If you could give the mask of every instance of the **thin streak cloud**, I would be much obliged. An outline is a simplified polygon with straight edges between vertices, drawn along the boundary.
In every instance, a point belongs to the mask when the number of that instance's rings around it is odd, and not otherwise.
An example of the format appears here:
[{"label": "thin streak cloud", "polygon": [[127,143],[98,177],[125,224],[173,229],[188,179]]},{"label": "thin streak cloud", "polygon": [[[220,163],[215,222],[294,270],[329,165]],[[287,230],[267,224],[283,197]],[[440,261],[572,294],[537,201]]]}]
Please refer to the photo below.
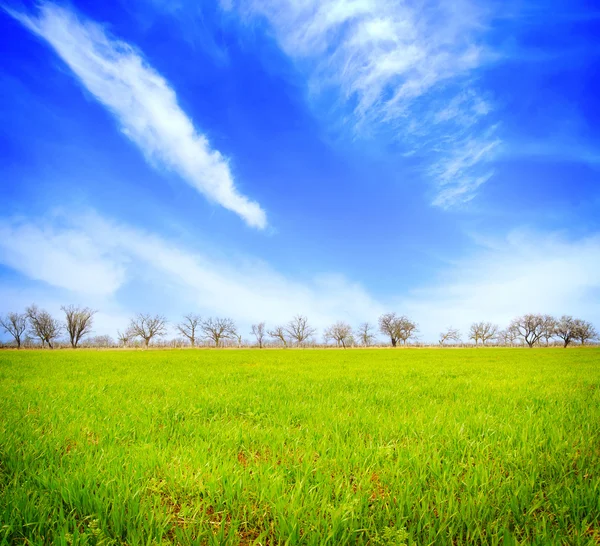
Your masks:
[{"label": "thin streak cloud", "polygon": [[259,204],[240,194],[237,189],[227,160],[219,151],[212,148],[206,136],[200,133],[178,104],[176,94],[167,81],[151,67],[135,49],[127,43],[111,38],[100,25],[80,17],[71,11],[50,3],[42,3],[36,16],[9,10],[9,14],[31,31],[45,40],[71,69],[88,91],[115,116],[124,134],[138,146],[150,163],[159,164],[178,174],[183,180],[210,200],[238,214],[250,226],[261,229],[267,226],[266,214]]}]

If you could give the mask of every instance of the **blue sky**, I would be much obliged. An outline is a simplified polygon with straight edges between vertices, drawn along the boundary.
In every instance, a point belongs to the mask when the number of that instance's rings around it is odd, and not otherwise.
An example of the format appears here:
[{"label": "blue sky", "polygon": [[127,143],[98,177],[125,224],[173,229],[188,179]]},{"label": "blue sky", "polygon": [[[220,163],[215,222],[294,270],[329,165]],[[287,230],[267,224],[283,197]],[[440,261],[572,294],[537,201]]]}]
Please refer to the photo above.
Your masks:
[{"label": "blue sky", "polygon": [[502,325],[523,312],[572,314],[600,325],[600,9],[590,1],[511,2],[348,0],[224,0],[212,2],[127,0],[103,3],[79,1],[68,3],[5,2],[0,13],[0,186],[0,312],[22,309],[32,301],[57,313],[61,304],[76,303],[97,308],[96,332],[114,334],[137,312],[161,312],[174,322],[186,312],[233,317],[245,332],[253,322],[281,323],[302,312],[320,329],[337,320],[374,323],[381,312],[394,311],[415,318],[423,341],[436,341],[439,331],[451,325],[466,331],[471,322],[486,319]]}]

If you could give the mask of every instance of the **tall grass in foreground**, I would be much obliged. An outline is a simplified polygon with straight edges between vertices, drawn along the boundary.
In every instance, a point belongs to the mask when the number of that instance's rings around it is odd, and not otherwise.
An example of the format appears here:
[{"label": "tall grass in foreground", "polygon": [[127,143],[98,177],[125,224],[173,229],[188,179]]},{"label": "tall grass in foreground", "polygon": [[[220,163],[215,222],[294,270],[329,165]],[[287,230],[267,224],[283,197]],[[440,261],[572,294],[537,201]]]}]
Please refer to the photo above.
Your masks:
[{"label": "tall grass in foreground", "polygon": [[289,351],[91,351],[53,352],[28,351],[0,353],[0,544],[18,544],[343,544],[599,544],[600,536],[600,349],[541,349],[419,350]]}]

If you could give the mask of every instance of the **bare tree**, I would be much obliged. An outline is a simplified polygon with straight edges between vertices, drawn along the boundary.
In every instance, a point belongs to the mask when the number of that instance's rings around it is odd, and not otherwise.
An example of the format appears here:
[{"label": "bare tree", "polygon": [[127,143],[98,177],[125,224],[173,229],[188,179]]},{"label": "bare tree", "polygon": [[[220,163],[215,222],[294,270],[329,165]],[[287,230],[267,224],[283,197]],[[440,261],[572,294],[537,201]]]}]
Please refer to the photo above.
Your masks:
[{"label": "bare tree", "polygon": [[374,328],[372,325],[367,322],[360,324],[356,332],[359,341],[363,346],[368,347],[374,342],[375,336],[372,332],[373,332]]},{"label": "bare tree", "polygon": [[65,314],[66,324],[66,328],[72,348],[76,348],[83,337],[91,332],[93,321],[93,316],[97,312],[87,307],[83,308],[70,305],[68,306],[62,306],[61,309]]},{"label": "bare tree", "polygon": [[499,332],[497,338],[500,344],[507,346],[513,346],[519,336],[517,331],[514,327],[509,327]]},{"label": "bare tree", "polygon": [[114,342],[112,338],[108,335],[99,335],[93,337],[90,341],[90,345],[97,347],[110,348],[108,347],[114,346]]},{"label": "bare tree", "polygon": [[226,318],[215,318],[211,317],[201,322],[201,329],[204,334],[204,337],[215,343],[216,348],[220,346],[223,340],[228,339],[236,338],[236,329],[235,324],[232,319]]},{"label": "bare tree", "polygon": [[399,338],[404,344],[419,331],[416,323],[409,319],[405,316],[401,316],[399,321],[398,328],[398,332]]},{"label": "bare tree", "polygon": [[9,333],[14,339],[17,345],[17,348],[20,349],[23,335],[27,328],[27,315],[14,312],[10,312],[4,317],[0,317],[0,326],[2,326],[6,333]]},{"label": "bare tree", "polygon": [[572,342],[575,337],[577,324],[576,323],[572,316],[563,315],[556,323],[554,329],[554,335],[561,339],[563,342],[563,347],[565,348]]},{"label": "bare tree", "polygon": [[262,322],[257,324],[253,324],[251,328],[251,333],[256,339],[259,348],[263,348],[264,340],[266,333],[265,328],[265,324],[266,323]]},{"label": "bare tree", "polygon": [[326,329],[324,335],[325,340],[333,339],[339,347],[341,345],[345,350],[347,344],[351,344],[353,340],[353,336],[352,329],[350,325],[342,321],[339,321],[334,324]]},{"label": "bare tree", "polygon": [[546,341],[546,346],[549,346],[550,339],[556,335],[557,320],[553,316],[549,315],[543,315],[543,329],[542,336]]},{"label": "bare tree", "polygon": [[195,347],[196,339],[196,334],[201,325],[201,317],[195,314],[191,313],[184,317],[183,321],[176,325],[176,329],[184,336],[188,339],[192,347]]},{"label": "bare tree", "polygon": [[278,326],[266,332],[268,336],[281,342],[285,348],[288,344],[288,334],[286,329],[282,326]]},{"label": "bare tree", "polygon": [[124,332],[117,330],[117,341],[123,345],[123,347],[126,347],[134,336],[134,335],[130,329],[131,328],[127,328]]},{"label": "bare tree", "polygon": [[516,332],[517,336],[522,338],[531,349],[536,343],[538,343],[544,332],[544,317],[539,314],[527,314],[523,316],[513,319],[509,328],[513,329]]},{"label": "bare tree", "polygon": [[41,310],[34,304],[26,309],[26,314],[32,333],[41,340],[42,348],[46,342],[51,350],[54,346],[54,341],[60,334],[62,330],[62,326],[60,322],[52,317],[47,311]]},{"label": "bare tree", "polygon": [[398,340],[396,325],[398,318],[395,313],[388,313],[379,317],[379,328],[381,333],[385,335],[389,336],[392,346],[396,347]]},{"label": "bare tree", "polygon": [[489,322],[482,321],[477,323],[473,323],[470,328],[469,339],[473,339],[476,345],[480,339],[484,346],[487,341],[497,338],[498,329],[497,325],[495,325]]},{"label": "bare tree", "polygon": [[297,315],[286,325],[286,330],[290,338],[295,341],[298,345],[302,344],[316,333],[315,329],[309,326],[307,317],[301,315]]},{"label": "bare tree", "polygon": [[139,337],[143,339],[147,349],[153,337],[159,337],[165,335],[167,322],[163,316],[157,315],[144,314],[140,313],[135,318],[131,320],[128,330],[132,337]]},{"label": "bare tree", "polygon": [[439,341],[440,345],[444,345],[447,342],[461,343],[461,335],[459,330],[451,327],[444,332],[440,333],[440,337]]},{"label": "bare tree", "polygon": [[398,316],[394,313],[383,314],[379,319],[379,328],[382,333],[390,337],[390,340],[393,347],[396,347],[398,342],[402,341],[404,345],[414,334],[418,332],[418,325],[405,316]]},{"label": "bare tree", "polygon": [[589,322],[579,319],[574,320],[575,326],[574,333],[573,337],[580,341],[581,345],[585,345],[585,342],[589,340],[593,340],[598,338],[598,334],[593,325]]}]

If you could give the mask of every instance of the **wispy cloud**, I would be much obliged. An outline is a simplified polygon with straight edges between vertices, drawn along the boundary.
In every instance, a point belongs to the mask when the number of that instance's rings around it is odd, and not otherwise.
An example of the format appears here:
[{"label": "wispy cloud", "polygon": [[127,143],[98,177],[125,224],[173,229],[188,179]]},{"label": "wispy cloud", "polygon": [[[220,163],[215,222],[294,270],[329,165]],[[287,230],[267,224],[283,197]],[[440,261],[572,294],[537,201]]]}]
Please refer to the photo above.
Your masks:
[{"label": "wispy cloud", "polygon": [[336,320],[344,319],[354,322],[365,320],[374,321],[384,308],[360,286],[337,274],[326,273],[309,280],[295,280],[281,274],[259,260],[242,258],[225,263],[214,259],[201,250],[187,248],[176,241],[104,218],[94,212],[75,216],[58,213],[39,220],[5,219],[0,221],[0,262],[31,278],[74,293],[79,301],[102,294],[109,303],[131,293],[131,287],[142,284],[153,287],[143,297],[142,307],[130,311],[151,310],[165,313],[164,304],[183,313],[192,310],[207,314],[217,314],[231,316],[245,325],[254,321],[267,320],[272,324],[289,320],[296,313],[306,314],[316,326],[323,327]]},{"label": "wispy cloud", "polygon": [[423,338],[435,340],[440,329],[451,325],[458,327],[465,333],[471,323],[477,320],[491,320],[504,328],[513,317],[526,313],[572,314],[600,325],[600,238],[598,234],[579,239],[568,239],[563,234],[538,232],[523,229],[511,231],[505,238],[483,239],[475,238],[476,247],[471,256],[448,266],[440,275],[440,281],[412,292],[398,304],[423,325]]},{"label": "wispy cloud", "polygon": [[[349,107],[356,132],[374,133],[379,126],[393,132],[408,148],[426,158],[430,165],[427,172],[440,190],[433,203],[444,207],[469,200],[478,186],[493,175],[489,164],[499,143],[494,125],[487,121],[492,107],[479,96],[472,81],[473,71],[482,66],[487,54],[482,42],[487,15],[478,4],[469,0],[420,2],[384,0],[258,0],[244,1],[222,0],[223,7],[235,8],[245,16],[266,19],[285,53],[309,66],[313,89],[337,88],[342,101]],[[470,151],[463,149],[466,141]]]},{"label": "wispy cloud", "polygon": [[419,322],[422,340],[436,342],[439,331],[451,325],[466,331],[475,320],[490,320],[504,326],[515,316],[527,312],[576,315],[600,325],[600,235],[573,240],[554,234],[517,230],[500,239],[474,241],[477,245],[471,256],[447,265],[440,273],[439,281],[425,284],[419,288],[389,295],[384,299],[374,297],[359,284],[335,273],[325,273],[315,278],[298,280],[282,274],[261,261],[246,257],[231,259],[226,263],[210,257],[206,249],[189,248],[177,240],[154,234],[89,212],[75,216],[58,213],[39,219],[11,218],[0,220],[0,263],[40,283],[28,286],[27,293],[14,287],[3,293],[1,312],[8,311],[7,305],[23,305],[35,300],[57,310],[60,303],[79,302],[94,306],[104,313],[102,333],[113,333],[126,322],[126,317],[138,311],[168,312],[171,320],[188,311],[230,316],[246,329],[252,322],[265,320],[271,325],[287,321],[296,313],[306,314],[314,325],[321,329],[337,320],[346,320],[356,325],[366,320],[374,323],[382,312],[395,311],[409,315]]},{"label": "wispy cloud", "polygon": [[111,38],[100,25],[80,17],[67,9],[48,3],[42,3],[37,14],[33,15],[7,10],[16,19],[33,32],[48,42],[90,92],[116,117],[124,134],[138,146],[150,162],[164,166],[178,174],[184,181],[213,201],[241,216],[251,227],[264,228],[267,222],[265,213],[259,204],[238,193],[227,160],[220,152],[212,148],[207,138],[197,130],[178,104],[175,92],[166,80],[151,67],[130,44]]}]

